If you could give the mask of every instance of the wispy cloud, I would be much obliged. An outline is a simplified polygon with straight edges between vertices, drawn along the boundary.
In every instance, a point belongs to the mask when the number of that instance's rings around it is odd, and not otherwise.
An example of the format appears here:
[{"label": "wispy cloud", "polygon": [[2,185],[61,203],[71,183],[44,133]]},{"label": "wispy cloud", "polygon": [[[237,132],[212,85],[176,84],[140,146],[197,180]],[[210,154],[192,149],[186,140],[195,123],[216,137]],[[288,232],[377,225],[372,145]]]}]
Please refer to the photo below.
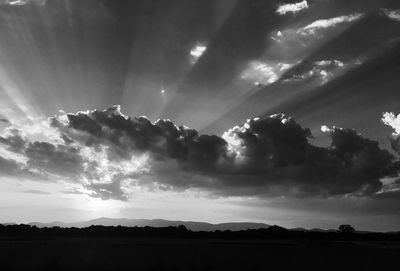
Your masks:
[{"label": "wispy cloud", "polygon": [[308,62],[298,62],[294,69],[290,70],[282,76],[281,80],[286,81],[293,81],[304,80],[315,79],[319,80],[322,85],[342,74],[347,70],[360,64],[357,60],[345,63],[338,60],[318,60],[320,61]]},{"label": "wispy cloud", "polygon": [[299,30],[299,32],[306,34],[314,34],[316,30],[325,28],[329,28],[334,27],[339,24],[345,23],[349,23],[359,19],[364,15],[360,13],[355,13],[348,15],[342,16],[326,19],[322,19],[315,21]]},{"label": "wispy cloud", "polygon": [[0,4],[4,4],[12,6],[23,6],[27,4],[33,3],[43,5],[45,4],[47,0],[2,0],[1,2],[0,0]]},{"label": "wispy cloud", "polygon": [[309,6],[307,1],[305,0],[300,2],[292,4],[284,4],[278,7],[276,11],[277,13],[281,15],[285,15],[290,12],[294,14],[299,12],[304,9],[307,9]]},{"label": "wispy cloud", "polygon": [[259,61],[253,61],[248,64],[246,69],[242,72],[241,77],[243,79],[251,82],[255,84],[261,84],[265,85],[273,83],[278,80],[280,75],[286,70],[293,66],[293,64],[285,63],[270,63]]},{"label": "wispy cloud", "polygon": [[29,189],[31,190],[24,190],[23,193],[31,194],[46,195],[50,195],[51,193],[46,191],[33,189]]},{"label": "wispy cloud", "polygon": [[387,16],[392,19],[400,22],[400,9],[396,10],[382,9],[382,10],[385,14]]}]

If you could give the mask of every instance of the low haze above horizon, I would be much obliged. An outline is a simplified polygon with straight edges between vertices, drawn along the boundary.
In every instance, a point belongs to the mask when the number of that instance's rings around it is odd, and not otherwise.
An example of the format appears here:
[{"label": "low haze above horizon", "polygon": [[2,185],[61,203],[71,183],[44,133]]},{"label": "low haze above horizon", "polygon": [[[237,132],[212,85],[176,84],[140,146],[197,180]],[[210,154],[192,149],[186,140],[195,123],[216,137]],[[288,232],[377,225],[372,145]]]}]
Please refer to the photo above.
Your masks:
[{"label": "low haze above horizon", "polygon": [[13,222],[17,223],[62,221],[69,222],[85,221],[101,217],[216,222],[258,222],[292,228],[336,228],[341,224],[350,224],[361,230],[387,231],[400,230],[400,2],[395,0],[155,0],[0,0],[0,223]]}]

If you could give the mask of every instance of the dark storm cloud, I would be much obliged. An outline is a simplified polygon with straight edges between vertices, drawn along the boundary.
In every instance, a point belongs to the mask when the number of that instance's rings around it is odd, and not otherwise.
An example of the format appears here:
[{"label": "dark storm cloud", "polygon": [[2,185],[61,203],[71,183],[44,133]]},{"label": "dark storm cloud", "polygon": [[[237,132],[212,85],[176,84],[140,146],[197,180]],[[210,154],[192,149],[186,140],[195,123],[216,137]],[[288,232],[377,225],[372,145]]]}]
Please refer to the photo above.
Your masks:
[{"label": "dark storm cloud", "polygon": [[392,149],[399,153],[400,153],[400,137],[396,136],[395,136],[391,138],[391,145]]},{"label": "dark storm cloud", "polygon": [[32,169],[28,167],[23,163],[10,158],[6,158],[0,155],[0,177],[14,177],[18,179],[22,178],[23,179],[29,179],[37,181],[42,181],[46,179],[46,176],[43,175]]},{"label": "dark storm cloud", "polygon": [[1,175],[6,176],[20,175],[22,172],[21,167],[22,169],[22,165],[19,164],[19,163],[12,159],[8,159],[1,156],[0,157],[0,171]]},{"label": "dark storm cloud", "polygon": [[[1,159],[3,175],[23,175],[30,172],[39,172],[44,176],[54,176],[80,184],[89,191],[90,196],[105,199],[127,200],[129,195],[126,189],[130,179],[136,180],[137,184],[151,187],[154,183],[161,189],[184,190],[190,188],[197,188],[221,195],[275,196],[282,195],[301,197],[318,196],[327,197],[346,194],[371,197],[381,192],[382,186],[381,177],[396,176],[399,166],[392,154],[380,148],[378,142],[364,138],[354,130],[323,127],[331,138],[331,145],[326,148],[317,147],[308,142],[312,136],[310,130],[302,127],[292,118],[279,114],[262,119],[252,119],[225,132],[223,136],[203,135],[188,127],[176,125],[169,120],[158,120],[153,123],[145,117],[132,118],[122,114],[118,105],[104,110],[94,110],[62,115],[50,119],[51,125],[58,130],[60,138],[58,143],[30,141],[17,128],[11,128],[0,138],[2,144],[8,150],[23,156],[26,160],[26,164],[19,164],[13,160]],[[133,164],[142,155],[147,155],[148,159],[140,166]]]},{"label": "dark storm cloud", "polygon": [[24,148],[26,144],[26,139],[20,130],[12,127],[13,128],[8,128],[6,129],[6,133],[2,136],[0,136],[0,143],[6,145],[8,149],[14,152],[21,152]]},{"label": "dark storm cloud", "polygon": [[[18,160],[8,159],[0,156],[0,176],[13,177],[19,180],[30,180],[42,182],[57,182],[60,180],[68,180],[75,183],[81,183],[81,177],[85,175],[84,168],[84,162],[77,149],[69,146],[36,141],[30,142],[26,137],[22,135],[22,132],[15,128],[11,128],[3,137],[0,137],[0,146],[5,146],[8,151],[16,153]],[[27,190],[22,193],[39,194],[51,194],[47,192],[38,190]]]},{"label": "dark storm cloud", "polygon": [[[95,149],[101,146],[107,146],[108,156],[121,161],[131,158],[134,153],[148,153],[151,158],[149,175],[158,172],[157,182],[173,189],[176,187],[180,189],[195,187],[204,188],[219,194],[254,195],[330,196],[334,195],[351,194],[359,196],[371,196],[382,189],[381,177],[396,175],[398,167],[394,163],[395,158],[387,151],[380,148],[378,142],[364,138],[353,130],[335,128],[331,129],[325,128],[333,141],[327,149],[310,145],[309,140],[312,136],[309,129],[304,129],[292,119],[281,114],[262,119],[248,120],[245,124],[233,128],[225,133],[222,137],[206,135],[201,135],[196,131],[183,126],[178,126],[167,120],[159,120],[154,123],[143,117],[133,118],[125,116],[119,111],[119,107],[115,106],[102,111],[96,110],[67,115],[66,119],[52,118],[52,124],[73,140]],[[99,184],[91,186],[97,197],[108,198],[107,193],[111,191],[118,195],[118,182],[114,181],[105,185]],[[160,169],[159,165],[170,163],[175,160],[177,166],[176,170]]]},{"label": "dark storm cloud", "polygon": [[89,195],[93,197],[103,199],[101,200],[117,199],[115,200],[127,201],[128,197],[125,192],[121,187],[121,181],[119,180],[114,180],[113,182],[107,183],[93,183],[87,186],[87,188],[91,191],[92,191]]},{"label": "dark storm cloud", "polygon": [[27,160],[27,167],[33,169],[59,175],[73,176],[82,172],[83,168],[82,164],[83,162],[79,153],[79,149],[66,145],[58,144],[54,144],[47,142],[41,142],[37,141],[31,142],[26,138],[20,130],[14,127],[12,127],[7,129],[5,134],[0,137],[0,141],[6,148],[8,150],[24,156]]},{"label": "dark storm cloud", "polygon": [[[396,170],[392,167],[394,158],[388,151],[380,149],[378,143],[364,138],[352,130],[335,128],[328,131],[332,141],[328,148],[321,148],[311,145],[308,141],[311,135],[309,129],[304,129],[292,119],[277,115],[263,120],[250,121],[233,133],[233,136],[242,140],[243,155],[245,160],[240,171],[230,178],[231,183],[236,178],[242,186],[245,179],[246,184],[261,188],[257,192],[262,193],[262,186],[278,187],[278,194],[281,185],[294,190],[294,195],[323,195],[327,196],[352,193],[362,195],[370,195],[380,190],[382,185],[379,179],[388,175],[395,174]],[[240,174],[244,174],[241,178],[237,178]],[[291,194],[287,190],[285,194]]]},{"label": "dark storm cloud", "polygon": [[53,174],[73,177],[76,176],[83,171],[83,160],[79,152],[79,149],[74,147],[65,146],[57,144],[57,145],[46,142],[39,142],[30,142],[24,151],[25,156],[29,159],[27,163],[29,167],[39,169]]},{"label": "dark storm cloud", "polygon": [[[400,197],[400,190],[398,187],[397,190],[389,191],[387,191],[374,195],[374,198],[379,199],[399,199]],[[398,186],[399,188],[400,186],[400,185]]]},{"label": "dark storm cloud", "polygon": [[[218,160],[226,154],[226,149],[227,145],[225,141],[217,136],[199,135],[197,131],[183,126],[178,126],[168,120],[159,120],[154,123],[144,117],[132,118],[122,115],[119,110],[119,106],[114,106],[102,111],[96,110],[85,112],[80,112],[76,114],[67,114],[68,121],[65,123],[56,118],[52,118],[52,125],[68,136],[73,140],[81,141],[87,146],[98,146],[102,144],[109,146],[109,154],[120,159],[129,158],[136,152],[149,152],[155,160],[164,159],[175,159],[190,167],[213,167]],[[84,132],[83,136],[80,132]]]}]

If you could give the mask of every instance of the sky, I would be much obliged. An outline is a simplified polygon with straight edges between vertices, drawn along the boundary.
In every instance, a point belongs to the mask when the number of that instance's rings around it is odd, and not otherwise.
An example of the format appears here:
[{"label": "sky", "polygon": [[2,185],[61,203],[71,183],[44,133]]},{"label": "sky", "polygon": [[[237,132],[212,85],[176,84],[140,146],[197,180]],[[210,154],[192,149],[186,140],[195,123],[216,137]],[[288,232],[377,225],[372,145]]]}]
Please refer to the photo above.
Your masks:
[{"label": "sky", "polygon": [[391,231],[400,230],[400,5],[399,0],[153,0],[0,0],[0,222],[73,222],[103,217],[122,218],[156,218],[213,222],[253,221],[293,228],[336,228],[341,224],[350,224],[361,230]]}]

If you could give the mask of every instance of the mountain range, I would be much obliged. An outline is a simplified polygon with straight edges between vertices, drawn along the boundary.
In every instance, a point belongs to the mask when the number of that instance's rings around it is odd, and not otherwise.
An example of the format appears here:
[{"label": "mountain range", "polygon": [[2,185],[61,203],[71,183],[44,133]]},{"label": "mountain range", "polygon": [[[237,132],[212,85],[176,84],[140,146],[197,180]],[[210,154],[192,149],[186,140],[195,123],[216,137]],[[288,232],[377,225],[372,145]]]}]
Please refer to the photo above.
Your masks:
[{"label": "mountain range", "polygon": [[163,227],[184,225],[188,229],[194,231],[213,231],[218,230],[222,231],[229,230],[236,231],[241,230],[252,229],[269,228],[270,225],[262,223],[240,222],[234,222],[214,224],[210,223],[203,222],[185,221],[173,221],[161,219],[133,219],[119,218],[121,219],[103,217],[96,219],[85,221],[68,223],[60,222],[52,222],[48,223],[34,222],[28,224],[32,226],[43,227],[74,227],[81,228],[88,227],[92,225],[113,226],[138,227],[143,227],[147,226],[152,227]]}]

